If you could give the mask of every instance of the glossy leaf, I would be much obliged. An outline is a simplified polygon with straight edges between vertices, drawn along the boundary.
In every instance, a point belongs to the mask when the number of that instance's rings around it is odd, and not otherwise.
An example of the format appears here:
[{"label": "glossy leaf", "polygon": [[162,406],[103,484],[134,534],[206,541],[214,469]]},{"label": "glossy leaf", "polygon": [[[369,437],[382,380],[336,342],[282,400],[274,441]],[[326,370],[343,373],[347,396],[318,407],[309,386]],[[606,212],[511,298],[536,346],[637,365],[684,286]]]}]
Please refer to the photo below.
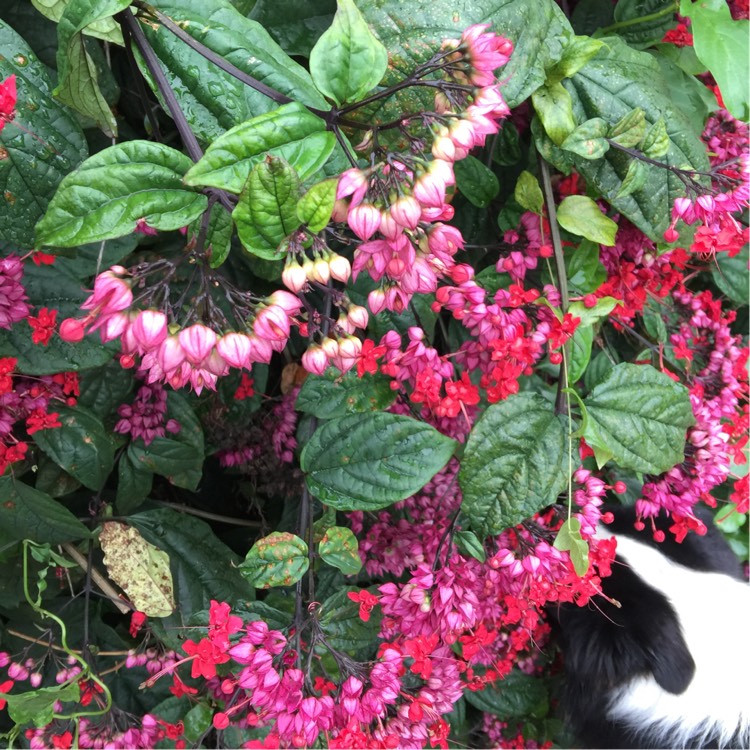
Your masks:
[{"label": "glossy leaf", "polygon": [[291,103],[237,125],[215,140],[206,151],[204,155],[185,175],[185,184],[213,186],[235,193],[240,193],[253,167],[263,161],[267,154],[283,158],[296,170],[303,181],[320,169],[333,151],[335,140],[333,133],[326,132],[326,123],[299,103]]},{"label": "glossy leaf", "polygon": [[569,348],[570,354],[570,359],[567,370],[569,383],[574,384],[581,378],[587,367],[590,360],[594,336],[594,329],[590,326],[582,326],[579,324],[571,339],[571,344]]},{"label": "glossy leaf", "polygon": [[277,249],[281,242],[301,224],[296,211],[300,193],[300,180],[293,168],[284,159],[268,155],[263,162],[256,165],[251,172],[233,214],[240,240],[247,251],[253,255],[269,260],[277,260],[284,257],[285,252]]},{"label": "glossy leaf", "polygon": [[[250,76],[302,104],[323,110],[327,107],[326,101],[315,88],[307,71],[288,56],[260,24],[243,16],[226,0],[157,0],[152,3],[181,26],[191,36]],[[277,103],[221,70],[164,28],[143,24],[144,32],[163,64],[167,77],[190,124],[199,139],[209,143],[232,127],[253,117],[277,108]],[[151,87],[156,88],[152,78],[140,60],[140,67]]]},{"label": "glossy leaf", "polygon": [[499,192],[499,183],[495,174],[479,160],[468,155],[465,159],[455,162],[454,169],[457,189],[465,196],[470,203],[479,208],[486,208]]},{"label": "glossy leaf", "polygon": [[127,452],[118,460],[118,482],[115,503],[118,514],[125,516],[129,514],[142,504],[151,491],[153,482],[153,472],[145,470],[135,463]]},{"label": "glossy leaf", "polygon": [[28,249],[34,244],[34,226],[45,210],[61,179],[87,156],[87,144],[80,127],[71,113],[53,98],[51,81],[47,70],[23,39],[0,18],[0,81],[15,74],[18,98],[15,119],[0,130],[0,196],[0,239]]},{"label": "glossy leaf", "polygon": [[191,163],[188,157],[176,150],[159,143],[134,140],[112,146],[92,156],[75,171],[63,179],[42,220],[36,225],[37,244],[65,247],[119,237],[133,232],[139,220],[156,229],[175,230],[185,226],[198,217],[207,207],[207,197],[186,187],[181,180]]},{"label": "glossy leaf", "polygon": [[462,511],[468,517],[472,529],[481,535],[495,534],[526,519],[545,506],[553,503],[567,484],[567,460],[565,431],[551,404],[540,395],[523,393],[511,396],[504,401],[490,406],[473,428],[466,445],[459,474],[459,484],[463,493]]},{"label": "glossy leaf", "polygon": [[608,316],[621,302],[613,297],[600,297],[592,307],[587,307],[582,301],[575,301],[570,304],[568,311],[572,316],[580,318],[580,322],[579,327],[589,327]]},{"label": "glossy leaf", "polygon": [[408,497],[420,489],[449,461],[456,443],[428,425],[411,418],[387,413],[368,413],[351,415],[334,419],[320,426],[302,451],[301,464],[309,490],[322,502],[339,510],[376,510]]},{"label": "glossy leaf", "polygon": [[612,368],[584,400],[588,419],[582,436],[592,448],[598,448],[609,454],[620,467],[656,475],[683,461],[686,429],[695,423],[687,389],[652,367],[621,363]]},{"label": "glossy leaf", "polygon": [[711,271],[713,280],[719,289],[738,305],[748,305],[748,289],[750,285],[750,275],[747,267],[750,262],[750,248],[746,245],[740,252],[732,257],[727,253],[718,253],[715,257],[715,264]]},{"label": "glossy leaf", "polygon": [[308,546],[302,539],[288,532],[274,532],[255,542],[239,567],[240,572],[250,584],[256,588],[267,588],[293,585],[302,577],[309,567]]},{"label": "glossy leaf", "polygon": [[558,207],[557,218],[560,225],[569,232],[586,238],[596,243],[614,247],[617,224],[603,213],[595,201],[586,196],[578,195],[570,195],[564,199]]},{"label": "glossy leaf", "polygon": [[390,379],[378,373],[372,375],[366,374],[360,379],[353,370],[343,375],[335,368],[330,368],[321,376],[309,375],[303,384],[296,401],[296,409],[323,419],[331,419],[337,417],[343,417],[348,414],[384,410],[394,402],[397,395],[390,387]]},{"label": "glossy leaf", "polygon": [[54,93],[59,100],[91,119],[110,137],[117,136],[117,122],[99,86],[97,65],[86,47],[83,30],[93,23],[110,17],[130,6],[130,0],[101,0],[93,4],[88,0],[70,0],[63,12],[58,25],[59,46],[57,55],[58,83]]},{"label": "glossy leaf", "polygon": [[600,250],[598,245],[588,240],[583,240],[573,252],[567,264],[568,283],[583,294],[592,293],[607,279],[606,271],[599,259]]},{"label": "glossy leaf", "polygon": [[101,490],[114,465],[115,446],[102,422],[95,414],[79,406],[71,407],[59,405],[55,407],[61,427],[40,430],[35,435],[35,440],[39,447],[62,468],[77,479],[85,486],[93,490]]},{"label": "glossy leaf", "polygon": [[482,711],[486,711],[499,717],[504,720],[511,718],[525,719],[529,717],[541,717],[546,715],[548,711],[548,699],[547,692],[544,682],[537,677],[525,673],[516,668],[505,677],[480,691],[464,690],[464,696],[469,704]]},{"label": "glossy leaf", "polygon": [[747,121],[750,117],[750,97],[746,84],[750,76],[750,57],[748,45],[748,36],[750,25],[747,19],[733,21],[728,4],[719,0],[703,0],[696,2],[689,0],[680,0],[680,14],[690,18],[695,52],[698,58],[706,65],[718,84],[726,107],[736,118]]},{"label": "glossy leaf", "polygon": [[620,199],[630,195],[635,192],[642,189],[648,178],[648,172],[644,162],[634,158],[629,165],[627,171],[620,187],[617,193],[616,198]]},{"label": "glossy leaf", "polygon": [[331,27],[324,32],[310,53],[310,71],[316,87],[337,105],[357,101],[379,84],[385,74],[388,62],[388,52],[370,29],[352,0],[338,0],[337,9]]},{"label": "glossy leaf", "polygon": [[[118,23],[110,16],[105,16],[83,28],[84,34],[117,44],[123,45],[122,34]],[[70,4],[70,0],[31,0],[32,5],[43,15],[55,23],[59,22],[66,8]]]},{"label": "glossy leaf", "polygon": [[258,0],[254,4],[250,17],[264,26],[280,46],[290,55],[300,55],[307,57],[318,38],[331,25],[336,8],[336,0],[316,0],[315,4],[307,0]]},{"label": "glossy leaf", "polygon": [[[209,264],[211,268],[217,268],[225,262],[230,252],[233,232],[233,224],[230,215],[223,206],[218,203],[213,203],[205,232],[204,247],[210,254]],[[205,215],[204,213],[190,224],[187,231],[189,242],[196,242],[200,234]]]},{"label": "glossy leaf", "polygon": [[328,564],[340,570],[346,575],[355,575],[362,569],[362,562],[358,552],[358,540],[351,530],[345,527],[333,526],[326,531],[320,542],[318,551],[322,560]]},{"label": "glossy leaf", "polygon": [[28,539],[40,543],[64,543],[72,540],[88,538],[90,534],[89,530],[63,505],[46,494],[35,489],[7,475],[0,478],[0,496],[3,500],[0,504],[0,527],[8,537],[19,540]]},{"label": "glossy leaf", "polygon": [[653,159],[658,159],[665,156],[668,152],[670,143],[665,122],[663,118],[659,118],[654,124],[650,126],[645,136],[641,145],[641,149],[646,156]]},{"label": "glossy leaf", "polygon": [[548,70],[547,79],[548,84],[561,81],[562,79],[570,77],[580,70],[588,61],[596,55],[604,43],[588,36],[573,36],[564,47],[561,59]]},{"label": "glossy leaf", "polygon": [[175,610],[174,589],[168,554],[146,541],[136,529],[123,523],[109,521],[103,524],[99,539],[104,556],[103,562],[112,581],[123,589],[136,609],[151,617],[167,617]]},{"label": "glossy leaf", "polygon": [[348,597],[349,592],[357,593],[361,589],[354,587],[344,587],[325,600],[318,611],[320,616],[320,625],[331,647],[353,654],[365,650],[374,651],[381,620],[381,608],[377,605],[369,614],[369,619],[364,622],[360,616],[360,605]]},{"label": "glossy leaf", "polygon": [[675,25],[674,20],[675,5],[674,0],[618,0],[614,12],[615,22],[625,24],[616,30],[633,48],[641,49],[661,40],[667,30]]},{"label": "glossy leaf", "polygon": [[321,232],[329,223],[334,208],[338,179],[331,178],[317,183],[310,187],[297,204],[297,216],[300,221],[307,226],[308,230],[314,233]]}]

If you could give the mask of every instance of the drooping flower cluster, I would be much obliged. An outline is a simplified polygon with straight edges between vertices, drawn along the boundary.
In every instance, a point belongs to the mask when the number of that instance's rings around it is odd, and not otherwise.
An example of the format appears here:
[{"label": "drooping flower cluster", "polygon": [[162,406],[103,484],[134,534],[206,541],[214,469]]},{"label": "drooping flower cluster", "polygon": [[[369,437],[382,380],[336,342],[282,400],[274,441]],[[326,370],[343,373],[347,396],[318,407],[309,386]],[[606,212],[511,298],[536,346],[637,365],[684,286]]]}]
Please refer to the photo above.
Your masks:
[{"label": "drooping flower cluster", "polygon": [[133,440],[141,438],[147,446],[157,437],[163,437],[167,432],[178,433],[182,426],[174,419],[166,420],[167,410],[167,394],[163,386],[157,382],[151,385],[144,385],[140,387],[132,404],[123,404],[118,407],[118,414],[121,419],[116,423],[114,430],[121,434],[129,434]]},{"label": "drooping flower cluster", "polygon": [[26,292],[21,282],[23,275],[23,264],[21,259],[13,254],[0,259],[0,329],[10,329],[12,325],[28,317],[30,309]]},{"label": "drooping flower cluster", "polygon": [[60,326],[60,337],[71,342],[80,341],[87,331],[99,330],[103,342],[119,339],[121,344],[120,364],[124,367],[136,366],[148,385],[164,382],[177,389],[188,384],[199,394],[205,387],[214,391],[218,377],[226,376],[231,368],[250,368],[254,362],[269,362],[274,351],[282,351],[287,344],[293,319],[302,306],[298,298],[280,289],[264,300],[239,299],[247,308],[246,331],[230,330],[219,336],[212,327],[199,322],[183,327],[171,321],[166,313],[155,309],[138,310],[132,307],[134,303],[129,271],[121,266],[114,266],[96,277],[93,292],[81,307],[89,313],[82,319],[67,318]]}]

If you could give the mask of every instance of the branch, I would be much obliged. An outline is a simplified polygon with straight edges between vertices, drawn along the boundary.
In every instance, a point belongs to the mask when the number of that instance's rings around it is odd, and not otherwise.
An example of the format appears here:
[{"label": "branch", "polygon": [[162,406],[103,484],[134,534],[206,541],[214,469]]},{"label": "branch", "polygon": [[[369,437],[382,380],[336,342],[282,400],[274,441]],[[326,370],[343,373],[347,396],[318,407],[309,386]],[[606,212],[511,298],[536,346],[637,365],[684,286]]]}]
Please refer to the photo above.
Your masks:
[{"label": "branch", "polygon": [[93,565],[89,566],[88,560],[84,557],[74,545],[70,543],[66,543],[61,546],[68,556],[70,556],[79,567],[90,576],[92,580],[100,589],[109,600],[119,609],[122,614],[127,614],[133,612],[133,607],[125,604],[119,594],[109,582]]}]

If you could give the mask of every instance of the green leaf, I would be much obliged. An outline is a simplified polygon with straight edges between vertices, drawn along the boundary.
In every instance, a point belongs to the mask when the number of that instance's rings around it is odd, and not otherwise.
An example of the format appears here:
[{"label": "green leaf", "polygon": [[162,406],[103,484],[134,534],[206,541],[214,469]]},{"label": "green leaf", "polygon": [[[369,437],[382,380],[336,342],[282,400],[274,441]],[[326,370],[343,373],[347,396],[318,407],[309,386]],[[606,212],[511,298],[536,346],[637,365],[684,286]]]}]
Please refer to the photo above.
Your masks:
[{"label": "green leaf", "polygon": [[615,8],[614,15],[615,22],[626,24],[617,29],[618,34],[627,41],[630,46],[640,49],[660,41],[667,30],[674,26],[674,20],[675,4],[674,0],[619,0]]},{"label": "green leaf", "polygon": [[51,84],[47,70],[23,39],[0,18],[0,81],[15,74],[18,98],[15,118],[0,131],[0,202],[0,240],[8,241],[20,247],[32,248],[34,241],[34,226],[46,209],[49,201],[63,176],[87,156],[87,145],[81,129],[70,112],[52,97]]},{"label": "green leaf", "polygon": [[41,430],[34,434],[35,440],[39,447],[61,467],[91,490],[101,490],[114,466],[114,445],[102,422],[95,414],[80,406],[72,407],[56,405],[55,410],[59,415],[60,427]]},{"label": "green leaf", "polygon": [[664,119],[660,117],[653,125],[651,125],[645,135],[641,148],[645,156],[650,158],[657,159],[664,157],[669,152],[670,142]]},{"label": "green leaf", "polygon": [[37,462],[36,480],[35,485],[36,489],[49,495],[54,498],[64,497],[81,487],[81,483],[61,468],[52,460],[43,454],[38,457]]},{"label": "green leaf", "polygon": [[[494,31],[512,41],[514,50],[509,62],[497,75],[503,81],[502,94],[509,106],[513,108],[528,98],[546,79],[548,69],[561,58],[565,44],[572,35],[572,29],[559,7],[551,0],[474,0],[461,6],[459,13],[453,0],[434,0],[430,2],[405,2],[401,0],[381,0],[360,3],[365,20],[375,29],[389,56],[389,71],[384,85],[394,83],[414,68],[415,63],[426,61],[438,50],[445,39],[457,39],[469,25],[492,21]],[[391,114],[398,118],[398,112],[414,111],[414,91],[406,91],[396,96]],[[432,109],[431,95],[426,94],[422,102],[425,109]]]},{"label": "green leaf", "polygon": [[615,366],[607,352],[601,350],[591,361],[589,366],[584,373],[584,382],[585,386],[589,391],[604,379],[607,373]]},{"label": "green leaf", "polygon": [[242,123],[229,130],[213,142],[199,161],[189,169],[184,180],[187,185],[212,186],[235,193],[240,193],[252,169],[270,154],[287,160],[303,181],[320,169],[332,152],[335,144],[335,135],[326,131],[326,123],[299,103],[291,103]]},{"label": "green leaf", "polygon": [[613,22],[614,16],[614,7],[609,3],[601,3],[600,0],[581,0],[576,5],[571,16],[571,22],[577,34],[587,34],[591,35],[599,29],[608,26]]},{"label": "green leaf", "polygon": [[[110,16],[106,16],[82,29],[84,34],[106,41],[121,45],[124,44],[119,24]],[[70,0],[31,0],[32,4],[37,11],[55,23],[59,22],[66,8],[70,4]]]},{"label": "green leaf", "polygon": [[609,137],[621,146],[628,147],[634,147],[638,145],[646,134],[646,124],[644,112],[640,107],[636,107],[621,118],[609,131]]},{"label": "green leaf", "polygon": [[601,118],[592,118],[576,128],[560,145],[562,149],[573,152],[586,159],[593,160],[601,158],[609,150],[610,145],[605,139],[608,129],[608,124]]},{"label": "green leaf", "polygon": [[471,528],[481,535],[493,535],[528,518],[543,507],[554,502],[567,483],[567,463],[565,431],[551,404],[539,394],[521,393],[489,407],[472,430],[466,445],[459,474],[459,484],[463,493],[462,510],[470,520]]},{"label": "green leaf", "polygon": [[316,41],[331,24],[336,8],[336,0],[316,0],[315,4],[306,0],[257,0],[250,15],[252,19],[262,24],[288,54],[309,57],[310,52]]},{"label": "green leaf", "polygon": [[734,258],[723,252],[718,253],[715,257],[715,265],[711,271],[713,280],[717,287],[734,302],[739,305],[748,305],[748,288],[750,284],[750,275],[748,271],[748,265],[750,261],[750,248],[746,245]]},{"label": "green leaf", "polygon": [[578,518],[571,516],[562,524],[555,539],[554,546],[556,549],[569,552],[575,570],[578,576],[585,575],[589,567],[589,550],[588,543],[582,539],[580,532],[581,523]]},{"label": "green leaf", "polygon": [[115,504],[118,515],[124,516],[128,515],[141,505],[151,491],[153,482],[153,472],[141,469],[131,458],[127,452],[118,461],[118,480]]},{"label": "green leaf", "polygon": [[454,536],[454,541],[458,549],[461,554],[473,557],[481,562],[485,562],[486,558],[486,554],[482,542],[474,532],[466,530],[458,530]]},{"label": "green leaf", "polygon": [[620,467],[651,474],[657,474],[666,471],[684,459],[685,436],[687,428],[695,423],[687,389],[653,367],[622,363],[613,367],[584,400],[588,415],[588,421],[583,436],[589,445],[610,455]]},{"label": "green leaf", "polygon": [[126,9],[130,4],[130,0],[100,0],[92,4],[91,0],[70,0],[59,21],[58,30],[59,45],[57,54],[58,84],[54,93],[59,100],[91,119],[110,137],[117,136],[117,122],[99,87],[97,66],[86,47],[83,30],[92,24]]},{"label": "green leaf", "polygon": [[[225,262],[231,249],[231,243],[233,232],[233,224],[230,216],[222,205],[215,202],[211,208],[205,235],[204,247],[210,251],[210,257],[209,264],[211,268],[217,268]],[[188,225],[188,242],[195,242],[198,238],[205,214],[203,214]]]},{"label": "green leaf", "polygon": [[136,609],[143,612],[150,617],[168,617],[175,609],[173,582],[168,554],[144,539],[137,529],[122,523],[110,521],[104,523],[99,538],[103,554],[103,563],[112,581],[123,589]]},{"label": "green leaf", "polygon": [[[288,56],[260,24],[243,16],[227,0],[157,0],[151,3],[171,18],[196,40],[250,76],[302,104],[319,109],[327,109],[326,101],[315,88],[307,71]],[[190,125],[200,140],[210,143],[230,128],[253,117],[278,108],[277,103],[218,68],[163,27],[144,23],[142,28],[161,61],[167,78]],[[140,59],[139,66],[153,90],[156,85]]]},{"label": "green leaf", "polygon": [[78,702],[80,695],[80,686],[78,682],[74,682],[67,684],[54,686],[21,693],[0,693],[0,697],[7,702],[7,708],[10,718],[17,724],[21,726],[31,724],[38,728],[43,727],[53,722],[55,714],[55,705],[58,701],[65,702]]},{"label": "green leaf", "polygon": [[573,110],[571,95],[561,83],[557,82],[549,85],[545,85],[536,90],[532,95],[532,102],[534,109],[540,120],[546,133],[555,145],[561,146],[566,139],[576,128],[576,120]]},{"label": "green leaf", "polygon": [[90,537],[90,532],[68,509],[45,493],[39,491],[9,476],[2,476],[0,480],[0,526],[6,535],[14,539],[28,539],[40,543],[62,543],[77,539],[84,539]]},{"label": "green leaf", "polygon": [[285,251],[277,249],[281,242],[300,225],[296,210],[301,190],[299,177],[286,160],[268,154],[264,161],[256,165],[250,173],[237,205],[232,214],[236,224],[240,240],[247,251],[253,255],[269,260],[278,260],[284,257]]},{"label": "green leaf", "polygon": [[596,243],[614,247],[617,224],[603,213],[595,201],[586,196],[578,195],[570,195],[564,199],[558,207],[557,218],[560,225],[569,232],[586,238]]},{"label": "green leaf", "polygon": [[548,713],[548,702],[547,691],[543,680],[515,669],[504,678],[496,683],[487,685],[480,691],[464,690],[464,696],[468,703],[482,711],[489,712],[503,719],[521,719],[529,717],[542,717]]},{"label": "green leaf", "polygon": [[322,502],[340,510],[375,510],[404,499],[418,491],[440,470],[444,467],[452,455],[456,444],[429,425],[407,417],[386,413],[368,413],[351,415],[331,420],[318,428],[302,452],[301,463],[309,490]]},{"label": "green leaf", "polygon": [[454,167],[457,188],[467,199],[471,203],[479,208],[486,208],[499,192],[499,183],[495,174],[479,160],[468,155],[465,159],[455,162]]},{"label": "green leaf", "polygon": [[[669,149],[662,160],[668,165],[707,171],[708,163],[705,147],[689,121],[672,102],[667,84],[663,80],[658,63],[648,54],[631,49],[616,37],[608,37],[602,50],[573,77],[564,82],[572,97],[574,114],[578,123],[598,116],[613,125],[637,106],[643,110],[647,123],[653,124],[663,117],[669,136]],[[592,162],[569,152],[547,148],[544,155],[561,169],[569,169],[571,164],[584,178],[588,187],[600,195],[654,241],[661,241],[663,232],[667,228],[674,200],[685,193],[682,181],[668,170],[647,164],[648,178],[642,189],[624,197],[617,196],[631,161],[630,155],[612,148],[599,160]]]},{"label": "green leaf", "polygon": [[[98,342],[98,336],[89,338],[77,345],[66,343],[58,336],[53,336],[47,346],[31,345],[31,328],[20,323],[9,330],[0,330],[0,357],[10,356],[18,358],[17,371],[32,375],[45,375],[68,371],[77,371],[99,366],[111,360],[116,350],[112,345],[104,346]],[[53,265],[36,266],[31,263],[25,264],[23,282],[31,302],[38,307],[45,306],[58,311],[58,322],[67,317],[79,314],[81,304],[87,296],[83,290],[81,282],[58,262]]]},{"label": "green leaf", "polygon": [[352,0],[338,0],[337,9],[331,27],[324,32],[310,53],[310,71],[316,87],[327,97],[338,105],[359,100],[381,82],[388,66],[388,52],[381,42],[375,37]]},{"label": "green leaf", "polygon": [[642,189],[648,178],[648,172],[644,162],[634,158],[629,165],[627,171],[615,198],[620,199],[630,195],[637,191]]},{"label": "green leaf", "polygon": [[298,219],[305,224],[310,232],[319,233],[329,224],[335,203],[338,179],[330,178],[312,185],[298,202],[296,211]]},{"label": "green leaf", "polygon": [[524,169],[518,177],[514,191],[514,198],[523,208],[540,216],[542,215],[544,201],[541,188],[536,177]]},{"label": "green leaf", "polygon": [[379,373],[366,374],[360,379],[353,370],[343,375],[335,368],[331,367],[321,376],[308,375],[297,397],[295,408],[299,411],[311,414],[321,419],[331,419],[349,414],[384,410],[393,403],[397,395],[390,386],[391,379]]},{"label": "green leaf", "polygon": [[620,301],[612,297],[603,297],[598,299],[593,307],[587,307],[583,302],[575,301],[570,304],[568,311],[572,316],[580,318],[580,322],[579,327],[589,327],[606,317],[613,311]]},{"label": "green leaf", "polygon": [[355,575],[362,569],[362,562],[358,552],[358,540],[349,528],[335,526],[328,529],[319,544],[319,553],[324,562],[340,570],[346,575]]},{"label": "green leaf", "polygon": [[324,601],[318,611],[320,625],[329,645],[333,648],[353,654],[366,650],[374,651],[377,644],[381,618],[381,608],[377,605],[370,613],[369,621],[364,622],[359,615],[359,604],[348,598],[348,592],[358,593],[361,589],[354,587],[344,587]]},{"label": "green leaf", "polygon": [[606,271],[599,259],[600,249],[598,245],[588,240],[583,240],[570,257],[567,265],[568,283],[583,294],[592,293],[607,279]]},{"label": "green leaf", "polygon": [[288,532],[274,532],[255,542],[239,567],[240,572],[250,584],[256,588],[267,588],[292,585],[300,580],[309,567],[308,546],[302,539]]},{"label": "green leaf", "polygon": [[748,35],[750,26],[748,20],[733,20],[727,3],[720,0],[703,0],[696,2],[689,0],[680,0],[680,14],[690,18],[695,52],[700,61],[706,65],[718,84],[725,106],[736,118],[747,121],[750,117],[750,96],[747,89],[747,82],[750,77],[750,55],[748,51]]},{"label": "green leaf", "polygon": [[571,340],[570,355],[570,360],[568,364],[568,381],[572,384],[576,383],[582,376],[586,369],[590,360],[594,336],[594,329],[590,326],[583,326],[579,325],[575,331]]},{"label": "green leaf", "polygon": [[588,36],[574,36],[564,48],[561,59],[548,70],[547,83],[559,82],[564,78],[571,77],[598,53],[603,44],[600,40],[594,39]]},{"label": "green leaf", "polygon": [[132,140],[110,147],[89,158],[75,171],[63,179],[44,216],[36,227],[37,244],[65,247],[119,237],[133,232],[140,218],[151,227],[163,230],[174,230],[186,226],[207,209],[207,198],[198,192],[184,187],[182,177],[192,163],[188,157],[176,150],[162,144],[146,141]]}]

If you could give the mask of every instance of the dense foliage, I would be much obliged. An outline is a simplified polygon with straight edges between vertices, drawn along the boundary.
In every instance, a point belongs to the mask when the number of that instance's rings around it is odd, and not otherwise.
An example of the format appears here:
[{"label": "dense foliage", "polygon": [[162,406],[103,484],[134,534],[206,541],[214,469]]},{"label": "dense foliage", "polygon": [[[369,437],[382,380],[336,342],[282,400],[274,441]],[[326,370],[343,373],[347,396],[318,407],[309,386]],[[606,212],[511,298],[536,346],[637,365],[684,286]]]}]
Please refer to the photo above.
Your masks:
[{"label": "dense foliage", "polygon": [[572,743],[556,707],[561,668],[545,613],[558,602],[595,605],[615,552],[615,542],[595,530],[609,519],[603,501],[636,504],[639,527],[669,515],[674,537],[705,533],[706,505],[740,557],[747,560],[748,296],[748,7],[723,0],[562,0],[315,0],[4,0],[0,18],[0,553],[0,729],[7,744],[36,747],[538,747]]}]

